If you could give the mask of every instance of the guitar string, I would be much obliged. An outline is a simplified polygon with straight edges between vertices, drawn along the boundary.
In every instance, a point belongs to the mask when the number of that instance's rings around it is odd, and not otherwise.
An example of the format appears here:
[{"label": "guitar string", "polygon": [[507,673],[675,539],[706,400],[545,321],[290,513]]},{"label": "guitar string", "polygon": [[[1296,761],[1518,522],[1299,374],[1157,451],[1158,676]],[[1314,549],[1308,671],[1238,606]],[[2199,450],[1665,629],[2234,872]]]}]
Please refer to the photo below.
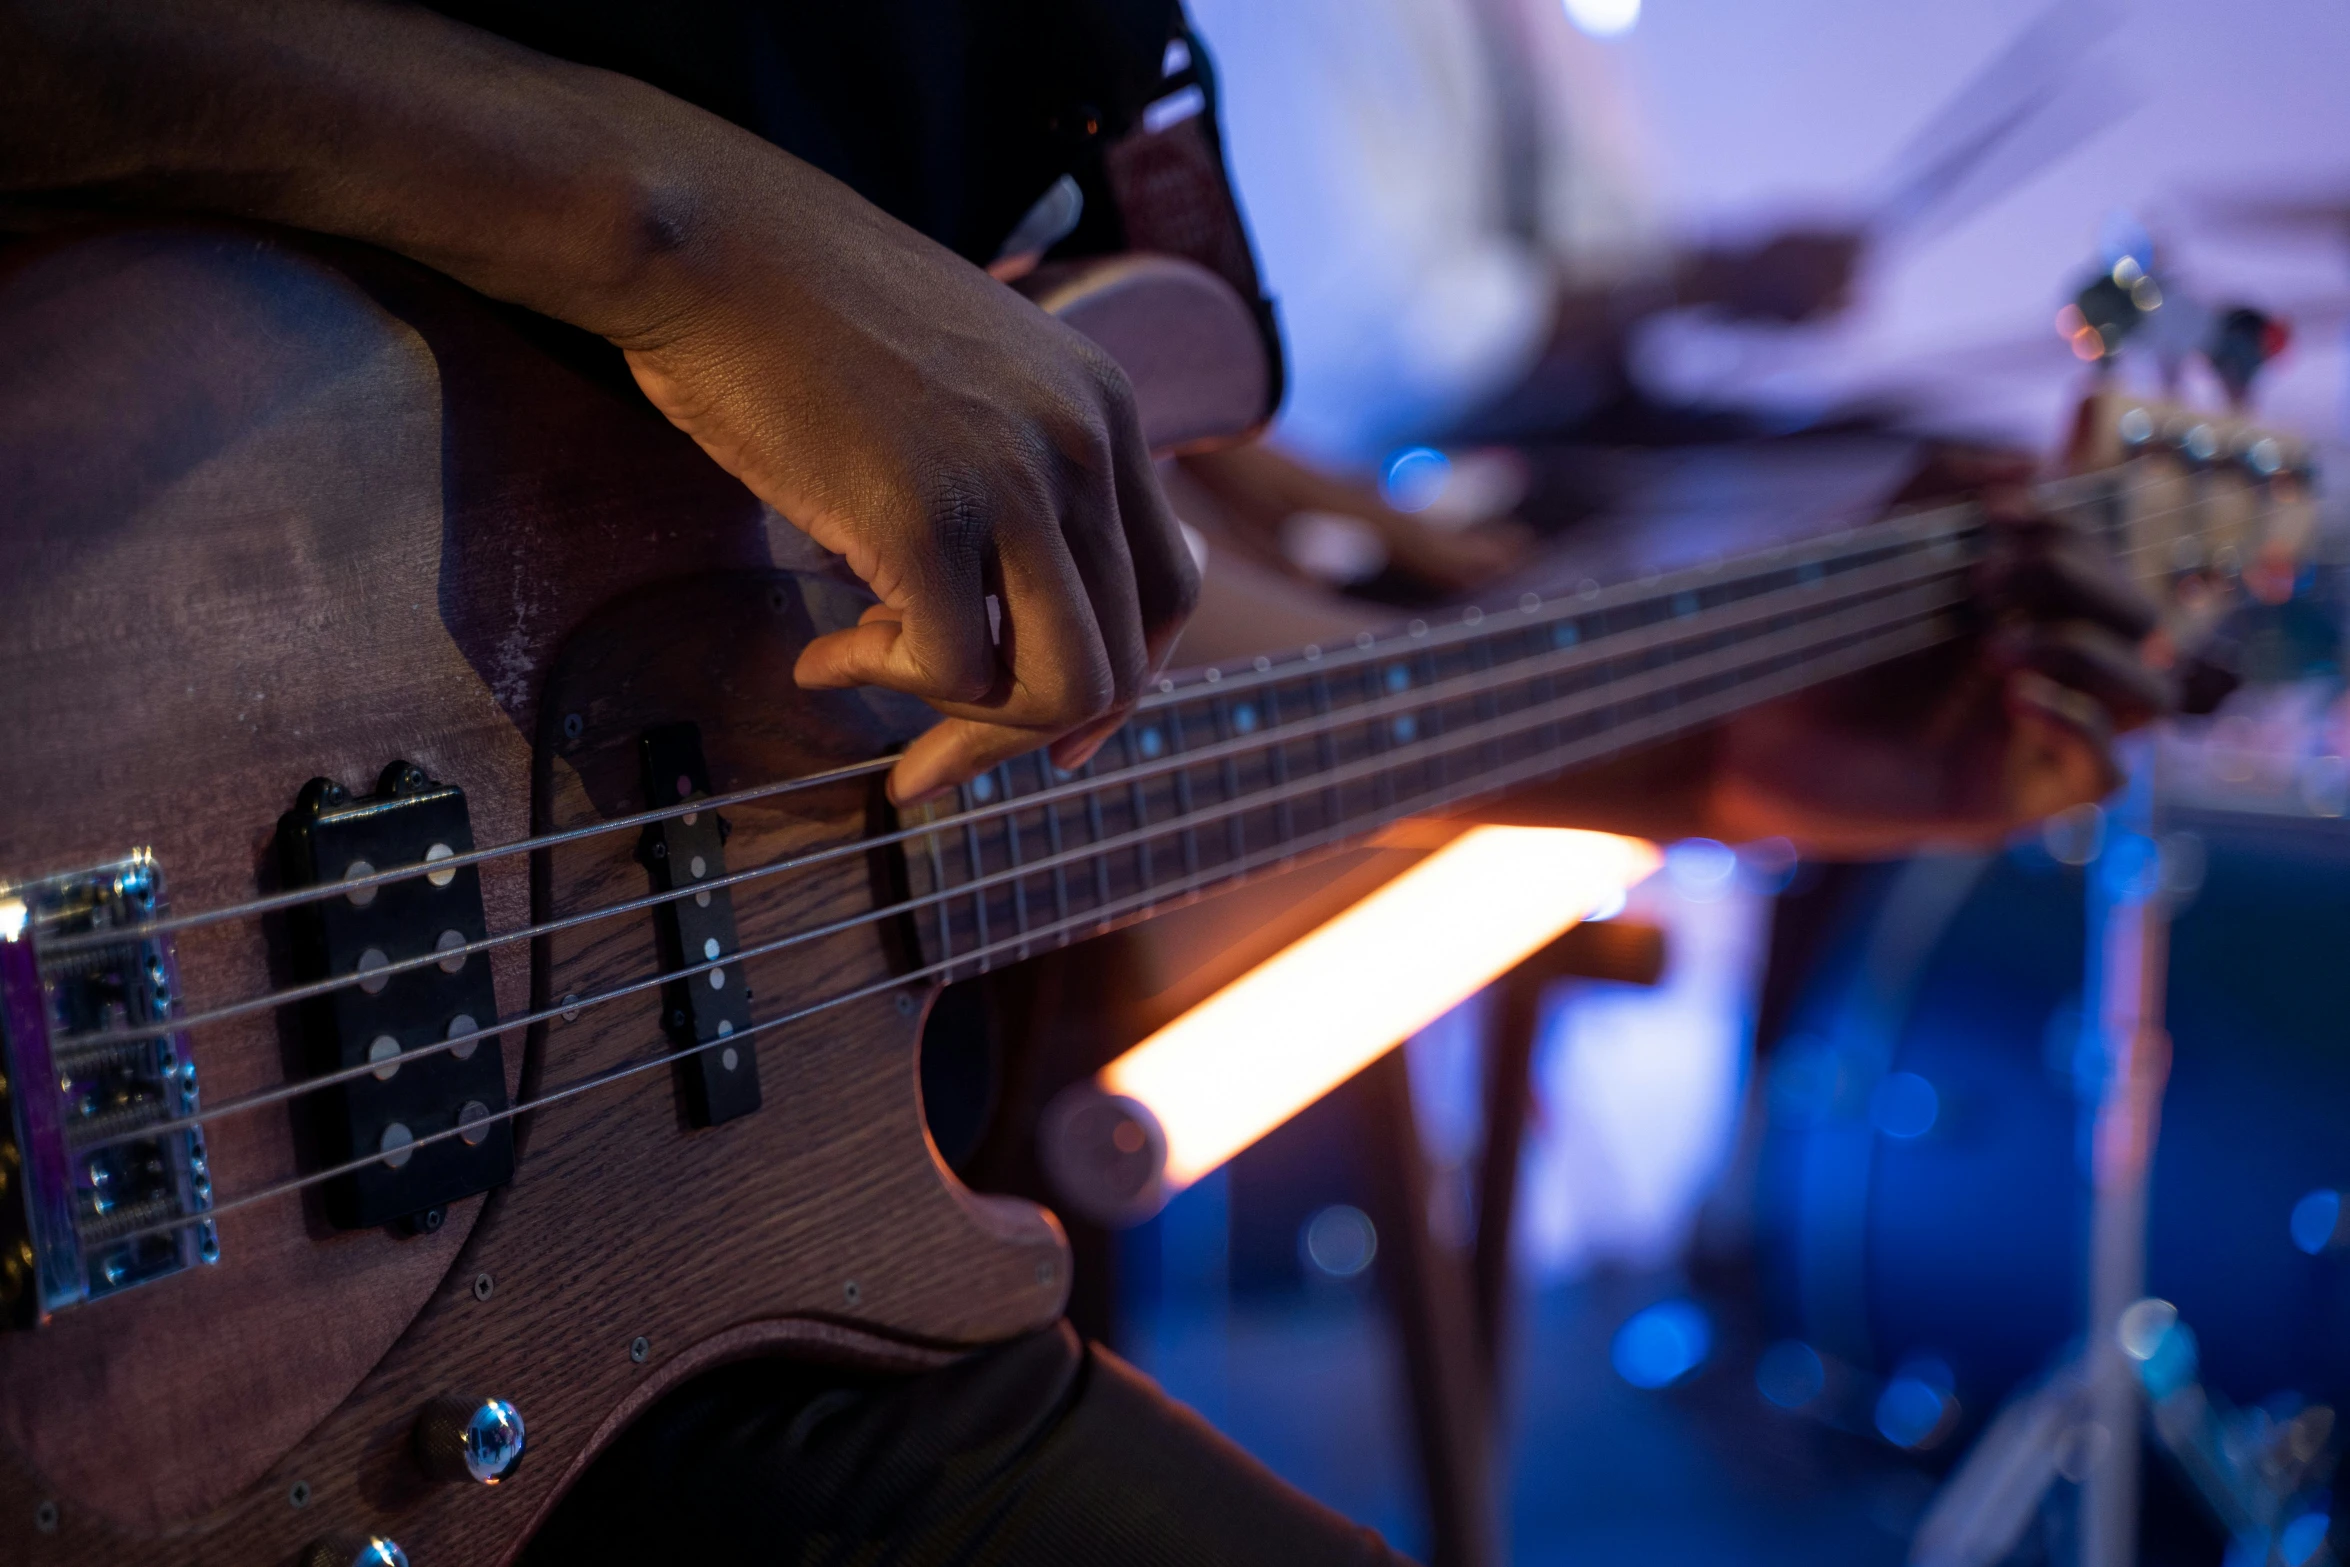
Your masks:
[{"label": "guitar string", "polygon": [[[1551,624],[1695,584],[1718,586],[1849,555],[1874,553],[1900,530],[1944,528],[1956,534],[1980,525],[1980,510],[1969,502],[1891,516],[1713,564],[1650,575],[1646,580],[1602,588],[1587,598],[1536,600],[1537,608],[1467,609],[1444,631],[1485,635],[1474,629],[1489,615],[1524,613],[1529,625]],[[863,777],[895,765],[892,756],[718,796],[372,872],[333,883],[285,891],[216,908],[171,915],[140,927],[151,936],[267,913],[420,876],[436,875],[594,836],[657,823],[700,809],[717,809]],[[2055,511],[2132,497],[2169,481],[2159,477],[2120,487],[2103,473],[2049,480],[2035,491]],[[1324,670],[1380,661],[1403,636],[1392,632],[1368,645],[1326,651]],[[1148,693],[1137,703],[1137,714],[1198,696],[1209,671],[1199,671],[1182,686]],[[54,938],[46,949],[58,955],[115,944],[121,937],[106,931]],[[1236,686],[1275,671],[1248,670],[1232,674]],[[2197,500],[2158,515],[2194,510],[2206,502]],[[2059,492],[2086,488],[2086,498],[2063,499]]]},{"label": "guitar string", "polygon": [[[1717,671],[1680,666],[1647,672],[1677,678],[1654,681],[1644,690],[1609,689],[1573,693],[1492,720],[1294,779],[1284,786],[1253,791],[1164,823],[1144,823],[1125,833],[828,923],[790,933],[704,961],[621,983],[613,988],[501,1019],[403,1051],[396,1061],[358,1063],[216,1104],[192,1113],[73,1145],[77,1154],[208,1124],[471,1044],[499,1033],[562,1017],[567,1020],[606,1002],[943,904],[1215,822],[1268,807],[1290,798],[1364,781],[1456,751],[1501,744],[1577,716],[1715,678]],[[1929,618],[1959,602],[1956,596],[1913,606],[1903,613],[1820,633],[1813,627],[1792,628],[1775,659],[1804,658],[1820,647],[1888,634]],[[1382,806],[1333,825],[1366,837],[1395,814]],[[1771,677],[1757,662],[1730,695]],[[1464,800],[1485,792],[1482,775],[1454,792]],[[1616,729],[1589,739],[1614,749]],[[959,819],[949,818],[923,831],[945,830]],[[1794,631],[1814,633],[1797,640]]]},{"label": "guitar string", "polygon": [[[738,1046],[747,1040],[853,1002],[904,989],[911,982],[947,976],[955,971],[1093,926],[1145,916],[1163,904],[1195,900],[1210,883],[1236,885],[1269,866],[1279,866],[1361,836],[1351,823],[1300,844],[1274,848],[1195,873],[1174,887],[1147,889],[1121,901],[1118,907],[1073,916],[825,998],[751,1024],[735,1033],[630,1061],[574,1081],[468,1123],[416,1137],[406,1148],[413,1152],[714,1050]],[[1767,700],[1935,644],[1941,634],[1912,622],[1807,667],[1786,672]],[[384,1163],[379,1152],[223,1199],[204,1211],[107,1236],[108,1245],[153,1234],[169,1234]],[[1447,795],[1442,786],[1416,797],[1411,812],[1471,799],[1560,771],[1607,751],[1593,747],[1569,747],[1554,756],[1537,757],[1490,775],[1472,795]],[[1660,739],[1707,722],[1754,699],[1741,690],[1728,702],[1696,705],[1655,715],[1660,722],[1628,726],[1623,737],[1607,736],[1608,748]]]},{"label": "guitar string", "polygon": [[[1165,762],[1104,774],[1090,772],[1054,791],[1006,800],[1002,805],[760,866],[663,893],[656,893],[421,954],[367,971],[332,977],[141,1027],[60,1036],[57,1044],[93,1050],[114,1048],[297,1002],[435,964],[464,960],[493,948],[814,865],[850,853],[868,851],[956,825],[969,825],[1222,759],[1272,754],[1296,740],[1328,731],[1333,714],[1169,757]],[[1716,608],[1730,619],[1700,627],[1695,616],[1612,633],[1561,653],[1524,657],[1475,677],[1457,677],[1415,690],[1409,698],[1376,699],[1345,709],[1339,726],[1478,696],[1552,676],[1580,665],[1611,663],[1654,646],[1693,640],[1774,615],[1780,599],[1797,598],[1816,611],[1827,580],[1734,601]],[[1891,591],[1891,585],[1866,578],[1873,567],[1850,568],[1834,582],[1847,599],[1864,590]],[[854,771],[876,771],[882,763],[816,775],[816,781],[833,782]],[[688,816],[717,805],[703,800],[677,809]],[[1929,534],[1919,542],[1923,548],[1950,541]],[[2162,545],[2156,541],[2119,552],[2124,556]],[[2200,509],[2200,501],[2170,511]]]},{"label": "guitar string", "polygon": [[1478,697],[1683,643],[1700,642],[1794,613],[1817,614],[1852,601],[1877,602],[1964,566],[1915,563],[1942,539],[1893,560],[1720,606],[1738,614],[1700,626],[1695,615],[1610,634],[1371,699],[1354,705],[1109,772],[1082,772],[1048,790],[915,826],[760,865],[393,961],[366,971],[336,975],[143,1025],[57,1036],[59,1047],[112,1048],[192,1029],[453,961],[517,942],[810,867],[851,854],[885,848],[947,825],[976,825],[1013,812],[1160,777],[1207,763],[1256,757],[1340,727]]},{"label": "guitar string", "polygon": [[[337,976],[139,1028],[60,1036],[57,1044],[95,1050],[115,1048],[327,994],[436,963],[459,962],[496,947],[798,869],[849,853],[869,851],[917,836],[1058,803],[1062,797],[1087,795],[1144,777],[1185,769],[1224,758],[1276,753],[1294,740],[1328,731],[1326,717],[1269,730],[1251,740],[1234,740],[1168,758],[1165,763],[1104,774],[1085,773],[1079,780],[1054,792],[1009,799],[1002,806],[930,822],[886,836],[852,842],[814,855],[775,862],[664,893],[656,893],[404,959],[366,972]],[[1495,669],[1484,683],[1464,676],[1418,689],[1409,697],[1360,703],[1345,710],[1341,725],[1369,721],[1394,711],[1416,711],[1549,677],[1576,664],[1613,662],[1649,647],[1723,633],[1723,623],[1700,627],[1693,616],[1603,636],[1559,656],[1534,655]],[[1780,597],[1805,597],[1816,610],[1823,580],[1806,588],[1761,594],[1716,607],[1736,624],[1770,618]],[[1864,586],[1863,578],[1873,567],[1850,568],[1834,582],[1850,596]],[[814,781],[829,782],[886,765],[878,762],[815,776]],[[716,809],[716,802],[699,800],[671,813],[693,816],[696,807]],[[1926,534],[1922,546],[1948,542],[1956,533],[1941,539]],[[2126,555],[2161,546],[2156,542],[2119,553]],[[2198,501],[2168,511],[2198,510],[2205,503]],[[348,885],[333,885],[328,890],[349,892]],[[446,860],[428,864],[445,869]],[[1310,784],[1295,792],[1313,792]]]}]

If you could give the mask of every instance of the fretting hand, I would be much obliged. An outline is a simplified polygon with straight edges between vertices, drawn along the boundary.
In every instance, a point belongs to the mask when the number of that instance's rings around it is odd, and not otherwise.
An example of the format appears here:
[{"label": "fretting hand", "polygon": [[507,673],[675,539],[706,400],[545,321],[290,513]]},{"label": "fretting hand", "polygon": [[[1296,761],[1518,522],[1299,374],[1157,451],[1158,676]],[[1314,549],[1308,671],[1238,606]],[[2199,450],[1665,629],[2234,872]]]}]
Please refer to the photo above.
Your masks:
[{"label": "fretting hand", "polygon": [[1061,767],[1078,766],[1116,725],[1165,661],[1197,595],[1194,565],[1158,487],[1124,375],[1097,347],[984,274],[804,166],[738,192],[730,218],[674,264],[677,301],[656,329],[620,337],[639,384],[658,408],[763,500],[846,562],[880,599],[857,628],[817,639],[800,658],[797,676],[808,687],[882,686],[924,699],[948,717],[911,746],[891,776],[893,796],[912,800],[1045,744]]}]

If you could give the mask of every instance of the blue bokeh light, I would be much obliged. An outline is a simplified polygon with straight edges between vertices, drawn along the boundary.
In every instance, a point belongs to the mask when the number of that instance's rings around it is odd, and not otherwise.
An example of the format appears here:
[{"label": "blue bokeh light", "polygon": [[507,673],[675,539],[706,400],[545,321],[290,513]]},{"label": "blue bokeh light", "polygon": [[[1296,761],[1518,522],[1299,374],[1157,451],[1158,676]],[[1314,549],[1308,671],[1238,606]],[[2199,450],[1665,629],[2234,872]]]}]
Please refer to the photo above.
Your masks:
[{"label": "blue bokeh light", "polygon": [[1911,1072],[1893,1072],[1882,1078],[1870,1096],[1870,1120],[1882,1134],[1892,1138],[1906,1140],[1919,1138],[1932,1129],[1939,1116],[1939,1096],[1933,1085],[1923,1077]]},{"label": "blue bokeh light", "polygon": [[1874,1413],[1876,1427],[1887,1440],[1902,1448],[1915,1448],[1927,1443],[1943,1423],[1947,1395],[1917,1377],[1904,1375],[1890,1380],[1881,1391]]},{"label": "blue bokeh light", "polygon": [[1738,866],[1737,854],[1726,845],[1712,839],[1691,838],[1672,845],[1666,856],[1666,873],[1675,891],[1693,901],[1714,901],[1729,892]]},{"label": "blue bokeh light", "polygon": [[1692,1301],[1677,1299],[1654,1304],[1628,1319],[1618,1330],[1611,1345],[1611,1361],[1626,1382],[1643,1389],[1659,1389],[1678,1381],[1703,1364],[1712,1347],[1712,1328],[1704,1311]]},{"label": "blue bokeh light", "polygon": [[1757,1387],[1763,1397],[1774,1405],[1791,1410],[1804,1408],[1820,1395],[1825,1386],[1825,1367],[1818,1354],[1809,1345],[1797,1340],[1785,1340],[1770,1346],[1759,1359],[1756,1372]]},{"label": "blue bokeh light", "polygon": [[2324,1544],[2330,1527],[2330,1515],[2321,1511],[2312,1511],[2301,1515],[2285,1526],[2278,1537],[2279,1551],[2287,1567],[2303,1567],[2313,1559]]},{"label": "blue bokeh light", "polygon": [[2312,1256],[2322,1254],[2331,1243],[2340,1220],[2341,1200],[2339,1192],[2322,1188],[2309,1192],[2297,1201],[2291,1212],[2289,1223],[2290,1235],[2296,1247]]},{"label": "blue bokeh light", "polygon": [[1382,467],[1381,480],[1382,493],[1389,504],[1402,511],[1418,512],[1433,504],[1448,485],[1453,465],[1442,452],[1426,446],[1414,446],[1393,453]]}]

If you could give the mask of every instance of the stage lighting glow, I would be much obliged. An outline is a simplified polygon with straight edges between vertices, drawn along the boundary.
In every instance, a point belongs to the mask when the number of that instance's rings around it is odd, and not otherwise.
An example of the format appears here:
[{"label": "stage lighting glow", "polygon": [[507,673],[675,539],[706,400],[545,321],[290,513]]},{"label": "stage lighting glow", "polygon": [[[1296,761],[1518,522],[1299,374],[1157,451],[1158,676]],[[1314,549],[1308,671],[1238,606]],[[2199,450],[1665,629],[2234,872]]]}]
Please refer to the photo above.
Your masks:
[{"label": "stage lighting glow", "polygon": [[1218,1166],[1649,874],[1662,860],[1655,846],[1640,840],[1571,829],[1476,827],[1142,1042],[1101,1071],[1099,1086],[1147,1106],[1166,1136],[1165,1190],[1177,1191]]},{"label": "stage lighting glow", "polygon": [[1572,22],[1582,31],[1596,37],[1617,37],[1631,30],[1641,16],[1642,0],[1563,0],[1565,11]]}]

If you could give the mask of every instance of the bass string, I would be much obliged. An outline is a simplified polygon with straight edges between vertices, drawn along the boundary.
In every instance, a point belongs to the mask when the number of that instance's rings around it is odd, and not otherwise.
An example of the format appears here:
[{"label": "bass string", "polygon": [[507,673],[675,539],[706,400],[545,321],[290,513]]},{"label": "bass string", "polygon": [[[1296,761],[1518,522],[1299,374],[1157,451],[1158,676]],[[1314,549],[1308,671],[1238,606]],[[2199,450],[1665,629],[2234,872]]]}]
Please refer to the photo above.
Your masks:
[{"label": "bass string", "polygon": [[[515,1015],[402,1052],[403,1063],[458,1049],[495,1034],[561,1018],[569,1020],[594,1007],[669,983],[972,896],[1008,884],[1271,805],[1291,797],[1358,781],[1454,751],[1503,743],[1574,716],[1550,708],[1569,702],[1592,708],[1591,693],[1575,693],[1543,708],[1528,708],[1481,726],[1436,737],[1350,764],[1345,774],[1316,773],[1275,788],[1251,792],[1175,820],[1142,824],[1131,831],[845,918],[794,932],[718,957],[622,983],[610,989]],[[76,1146],[80,1153],[214,1123],[380,1071],[382,1064],[371,1060],[289,1083]],[[1401,806],[1383,805],[1333,825],[1326,831],[1357,838],[1400,816],[1434,807],[1427,802],[1451,790],[1451,799],[1470,799],[1490,790],[1484,774],[1457,785],[1442,784]],[[1897,632],[1936,612],[1931,605],[1786,647],[1781,658],[1804,657],[1819,647]],[[1637,721],[1531,760],[1553,768],[1570,765],[1576,752],[1597,746],[1601,755],[1642,738]],[[1719,694],[1740,701],[1765,701],[1776,691],[1754,692],[1750,682]],[[1699,673],[1685,676],[1680,685],[1712,677]],[[948,961],[960,963],[973,959],[967,952]]]},{"label": "bass string", "polygon": [[[107,1048],[158,1037],[337,992],[368,980],[381,980],[434,963],[463,960],[498,947],[776,875],[812,868],[826,859],[1057,803],[1062,796],[1085,795],[1223,759],[1253,756],[1338,728],[1550,678],[1573,666],[1615,662],[1656,643],[1718,635],[1726,628],[1719,621],[1697,627],[1692,617],[1608,635],[1551,657],[1520,658],[1491,671],[1415,689],[1408,695],[1362,703],[1310,720],[1114,772],[1097,774],[1089,763],[1079,779],[1050,796],[1035,794],[827,851],[753,867],[691,886],[629,899],[398,961],[367,973],[335,976],[153,1024],[101,1033],[62,1036],[59,1044]],[[1717,606],[1733,623],[1766,618],[1777,612],[1773,594]],[[1863,576],[1866,567],[1838,580],[1844,597],[1889,586]],[[880,761],[813,776],[812,782],[831,782],[888,765]],[[750,790],[664,812],[684,815],[764,791]],[[2145,520],[2201,507],[2200,500],[2152,514]],[[572,838],[602,830],[600,824],[554,836]],[[1810,596],[1809,611],[1839,598]],[[2121,552],[2126,555],[2161,546],[2157,541]],[[624,825],[642,822],[641,816],[620,819]],[[356,882],[327,889],[347,892]]]},{"label": "bass string", "polygon": [[[493,845],[434,860],[381,869],[329,885],[295,889],[213,908],[170,915],[141,927],[147,934],[160,935],[232,919],[251,917],[423,875],[439,874],[600,835],[655,824],[698,809],[717,809],[865,777],[894,765],[894,758],[882,757],[798,778],[755,786],[723,795]],[[1955,534],[1973,525],[1972,506],[1952,506],[1830,535],[1833,544],[1812,543],[1776,547],[1764,555],[1735,559],[1716,569],[1679,573],[1658,582],[1618,585],[1589,602],[1551,601],[1540,615],[1529,614],[1525,625],[1546,624],[1669,590],[1683,577],[1721,582],[1769,574],[1806,561],[1831,562],[1843,556],[1876,552],[1896,528],[1941,527]],[[1329,666],[1387,658],[1401,634],[1389,634],[1369,648],[1331,650]],[[107,946],[121,939],[110,932],[51,938],[46,950],[58,954]],[[1138,713],[1185,700],[1197,690],[1160,691],[1139,700]]]},{"label": "bass string", "polygon": [[[1146,916],[1161,905],[1191,898],[1208,885],[1235,885],[1270,867],[1281,867],[1359,836],[1352,824],[1306,841],[1278,847],[1201,872],[1172,887],[1145,890],[1113,909],[1095,910],[850,989],[754,1023],[730,1035],[636,1059],[587,1076],[468,1123],[419,1136],[408,1147],[410,1152],[664,1068],[711,1050],[732,1046],[847,1004],[904,989],[911,982],[942,978],[961,970],[1038,945]],[[1932,645],[1939,635],[1911,624],[1821,660],[1816,666],[1785,672],[1764,701]],[[380,1153],[281,1180],[220,1201],[201,1213],[110,1236],[109,1243],[178,1230],[360,1171],[384,1160]],[[1439,790],[1398,809],[1398,814],[1414,814],[1536,780],[1607,753],[1596,748],[1583,755],[1570,751],[1534,759],[1491,775],[1475,793],[1443,796]],[[1644,729],[1606,738],[1611,748],[1657,740],[1701,725],[1757,698],[1739,691],[1732,700],[1667,711]]]},{"label": "bass string", "polygon": [[[981,823],[1225,760],[1256,759],[1359,723],[1369,724],[1453,702],[1468,701],[1678,643],[1699,641],[1795,611],[1818,617],[1849,602],[1873,605],[1964,568],[1938,564],[1916,572],[1881,572],[1861,580],[1793,589],[1736,604],[1741,616],[1694,632],[1678,621],[1642,627],[1425,685],[1118,770],[1097,773],[1089,766],[1067,783],[1013,799],[696,882],[501,932],[451,948],[422,953],[359,973],[335,975],[148,1024],[59,1037],[60,1046],[111,1047],[178,1033],[392,977],[437,963],[462,962],[481,952],[715,891],[804,870],[932,833]],[[1765,633],[1736,647],[1746,651],[1769,639]]]},{"label": "bass string", "polygon": [[[895,756],[884,756],[834,769],[468,851],[439,859],[386,868],[333,883],[286,891],[215,908],[170,915],[139,927],[141,935],[149,938],[234,919],[254,917],[420,876],[433,875],[673,819],[704,809],[715,810],[868,777],[895,766]],[[1952,507],[1835,534],[1843,554],[1875,552],[1887,527],[1926,523],[1943,526],[1952,537],[1980,525],[1972,507]],[[1550,613],[1524,623],[1527,628],[1572,619],[1634,598],[1673,591],[1671,584],[1645,583],[1605,591],[1596,601],[1543,605]],[[2042,492],[2071,487],[2096,487],[2085,500],[2059,502],[2066,507],[2127,498],[2172,481],[2158,477],[2116,489],[2101,473],[2051,481]],[[52,937],[41,943],[45,953],[57,956],[119,944],[122,933],[110,931]],[[1392,658],[1401,635],[1389,635],[1366,647],[1332,652],[1326,670]],[[1789,548],[1728,563],[1751,577],[1787,569]],[[1197,698],[1204,688],[1194,684],[1146,697],[1137,704],[1137,714]],[[2147,515],[2146,520],[2202,509],[2209,500],[2200,498]],[[1229,690],[1261,672],[1287,678],[1301,671],[1287,662],[1267,672],[1251,671],[1236,678]],[[1736,582],[1739,575],[1709,575],[1712,582]],[[1824,562],[1836,558],[1831,550],[1812,557]]]}]

